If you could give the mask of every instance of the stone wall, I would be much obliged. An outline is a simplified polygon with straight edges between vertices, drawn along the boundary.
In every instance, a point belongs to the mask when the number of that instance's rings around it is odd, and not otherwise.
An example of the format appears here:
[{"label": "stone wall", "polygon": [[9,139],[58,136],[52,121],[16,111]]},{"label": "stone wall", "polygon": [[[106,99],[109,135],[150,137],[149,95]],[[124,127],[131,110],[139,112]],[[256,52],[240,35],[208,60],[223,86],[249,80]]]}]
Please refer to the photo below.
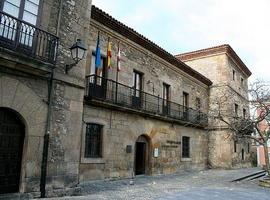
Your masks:
[{"label": "stone wall", "polygon": [[[243,118],[243,109],[246,109],[247,116],[249,113],[248,98],[247,94],[248,88],[247,86],[248,82],[248,78],[240,69],[235,61],[226,53],[221,53],[195,58],[184,62],[213,81],[213,85],[210,87],[209,96],[209,136],[209,162],[211,167],[218,168],[246,167],[251,165],[251,161],[250,154],[247,150],[247,141],[238,141],[237,148],[237,152],[234,152],[234,140],[231,136],[231,132],[227,129],[227,125],[219,120],[215,120],[210,116],[216,116],[219,111],[225,116],[231,116],[231,117],[235,116],[234,107],[236,103],[238,106],[238,116]],[[245,159],[242,161],[242,149],[244,149]],[[233,80],[233,70],[235,70],[235,80]],[[241,83],[241,76],[244,80],[243,85]],[[218,102],[222,106],[218,108]],[[228,120],[227,117],[224,118]]]},{"label": "stone wall", "polygon": [[122,69],[119,73],[119,82],[132,87],[133,81],[133,69],[143,73],[143,90],[153,95],[153,84],[146,84],[149,80],[154,83],[155,90],[154,95],[162,97],[162,91],[163,83],[169,84],[171,92],[171,101],[181,104],[183,103],[183,92],[189,93],[189,106],[195,109],[195,101],[196,97],[200,97],[202,106],[201,108],[203,112],[207,112],[208,108],[208,87],[171,64],[166,62],[157,56],[146,50],[115,32],[111,31],[93,20],[91,22],[89,38],[88,37],[89,50],[87,60],[86,74],[90,74],[92,51],[95,51],[97,39],[98,31],[100,31],[101,49],[102,54],[106,56],[107,41],[109,36],[112,43],[112,69],[108,70],[107,77],[113,80],[116,80],[116,61],[118,42],[120,42],[120,46],[122,53],[121,59],[124,59],[121,63]]},{"label": "stone wall", "polygon": [[[82,145],[80,171],[80,182],[101,179],[109,179],[131,177],[134,169],[135,143],[137,139],[140,135],[146,135],[150,140],[149,160],[147,174],[151,175],[158,174],[169,174],[178,172],[185,169],[201,170],[207,168],[207,158],[208,154],[207,145],[208,141],[207,132],[202,129],[198,129],[191,127],[187,127],[171,123],[165,122],[125,112],[112,110],[100,107],[84,106],[84,123],[97,123],[103,125],[102,140],[103,151],[102,158],[94,159],[84,158],[84,148],[86,124],[84,126],[82,137]],[[181,148],[182,136],[189,136],[191,143],[190,158],[181,158]],[[159,156],[154,159],[153,152],[154,147],[159,149]],[[132,148],[132,153],[126,153],[126,146],[131,144]],[[173,145],[171,141],[174,141]]]}]

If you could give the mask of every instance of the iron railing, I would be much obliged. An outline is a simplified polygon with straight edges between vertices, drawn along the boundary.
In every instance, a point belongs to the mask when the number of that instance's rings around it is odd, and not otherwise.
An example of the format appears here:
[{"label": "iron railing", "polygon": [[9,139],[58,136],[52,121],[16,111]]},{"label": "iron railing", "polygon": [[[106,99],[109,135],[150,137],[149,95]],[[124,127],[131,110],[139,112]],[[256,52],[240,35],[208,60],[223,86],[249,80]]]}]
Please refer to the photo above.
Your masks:
[{"label": "iron railing", "polygon": [[91,101],[93,99],[102,101],[114,104],[118,106],[123,107],[134,109],[150,114],[168,117],[173,119],[180,120],[184,122],[192,123],[194,125],[203,126],[207,126],[208,122],[207,115],[201,112],[185,106],[164,99],[158,96],[153,95],[142,91],[136,90],[133,88],[115,81],[94,75],[86,76],[86,99]]},{"label": "iron railing", "polygon": [[36,59],[53,64],[55,63],[56,59],[58,44],[58,38],[55,36],[28,23],[14,17],[6,13],[0,11],[0,46],[4,47],[6,48]]}]

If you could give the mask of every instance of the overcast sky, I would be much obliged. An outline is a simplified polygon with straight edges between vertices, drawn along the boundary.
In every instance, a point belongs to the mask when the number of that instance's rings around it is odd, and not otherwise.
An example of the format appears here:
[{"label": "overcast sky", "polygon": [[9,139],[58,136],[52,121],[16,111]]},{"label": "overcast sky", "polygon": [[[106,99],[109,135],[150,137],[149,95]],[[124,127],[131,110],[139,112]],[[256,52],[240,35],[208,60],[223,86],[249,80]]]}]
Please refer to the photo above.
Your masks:
[{"label": "overcast sky", "polygon": [[248,67],[253,73],[251,80],[262,79],[270,82],[270,0],[165,0],[93,0],[93,4],[100,8],[121,22],[134,29],[174,55],[177,54],[214,46],[224,44],[230,44]]}]

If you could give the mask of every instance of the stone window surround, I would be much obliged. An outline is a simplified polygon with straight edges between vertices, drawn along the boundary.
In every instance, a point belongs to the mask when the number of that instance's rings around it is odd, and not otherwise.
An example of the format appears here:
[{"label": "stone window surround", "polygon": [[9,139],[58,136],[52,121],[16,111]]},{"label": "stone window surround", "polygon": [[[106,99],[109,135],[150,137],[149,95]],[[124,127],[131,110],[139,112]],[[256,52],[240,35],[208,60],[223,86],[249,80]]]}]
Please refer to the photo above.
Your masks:
[{"label": "stone window surround", "polygon": [[[105,128],[107,124],[104,120],[98,119],[89,118],[85,118],[83,122],[82,140],[80,141],[82,142],[81,149],[81,163],[86,164],[105,164],[104,155],[104,142]],[[92,123],[99,124],[103,126],[101,134],[102,134],[102,157],[100,158],[86,158],[84,157],[85,153],[85,145],[86,129],[87,123]]]},{"label": "stone window surround", "polygon": [[[181,156],[181,159],[179,159],[183,162],[192,162],[192,142],[191,141],[192,137],[188,135],[182,135],[181,138],[181,144],[180,149],[181,153],[180,151],[181,155],[180,153]],[[189,143],[189,147],[190,155],[189,156],[191,157],[187,158],[183,158],[182,155],[182,149],[183,141],[183,137],[189,137],[190,138]]]}]

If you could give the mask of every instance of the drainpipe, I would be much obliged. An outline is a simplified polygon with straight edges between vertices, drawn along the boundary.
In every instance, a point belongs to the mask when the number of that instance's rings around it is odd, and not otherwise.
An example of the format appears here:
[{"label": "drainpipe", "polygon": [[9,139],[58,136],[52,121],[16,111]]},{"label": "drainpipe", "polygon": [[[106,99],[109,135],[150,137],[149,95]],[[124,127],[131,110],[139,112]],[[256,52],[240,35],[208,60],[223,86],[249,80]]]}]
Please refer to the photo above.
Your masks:
[{"label": "drainpipe", "polygon": [[[54,79],[54,71],[55,65],[54,68],[52,70],[49,81],[48,90],[48,107],[47,120],[45,133],[44,138],[43,151],[42,158],[41,171],[40,188],[41,196],[39,197],[44,198],[46,195],[46,188],[47,168],[48,153],[49,145],[49,138],[51,126],[51,118],[52,108],[51,110],[53,97]],[[60,0],[59,6],[59,10],[57,22],[56,36],[59,37],[60,24],[61,20],[62,10],[63,0]]]}]

